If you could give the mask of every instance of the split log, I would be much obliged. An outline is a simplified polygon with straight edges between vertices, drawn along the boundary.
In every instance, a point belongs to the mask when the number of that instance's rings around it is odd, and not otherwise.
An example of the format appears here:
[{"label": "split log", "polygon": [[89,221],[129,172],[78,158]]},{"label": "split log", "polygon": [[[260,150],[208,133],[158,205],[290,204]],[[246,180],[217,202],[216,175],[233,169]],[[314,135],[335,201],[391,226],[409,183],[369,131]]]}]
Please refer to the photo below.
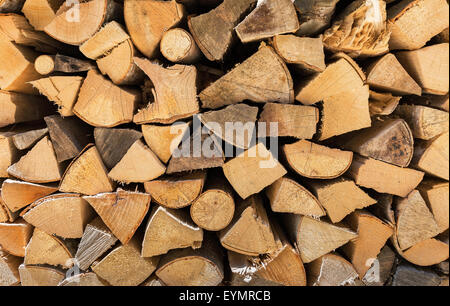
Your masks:
[{"label": "split log", "polygon": [[294,4],[289,0],[263,0],[258,2],[256,8],[241,21],[235,28],[236,33],[242,43],[246,43],[266,39],[277,35],[296,32],[299,29],[300,25]]},{"label": "split log", "polygon": [[276,181],[266,189],[266,194],[270,202],[271,209],[275,212],[299,214],[318,218],[326,215],[325,211],[316,197],[307,189],[288,177],[282,177]]},{"label": "split log", "polygon": [[412,167],[422,171],[433,176],[438,177],[449,181],[449,132],[446,132],[435,138],[427,141],[420,141],[416,143],[413,160],[412,161]]},{"label": "split log", "polygon": [[415,138],[429,140],[441,134],[449,131],[449,113],[429,107],[418,105],[399,105],[394,113],[402,118],[407,122],[411,129]]},{"label": "split log", "polygon": [[145,190],[150,194],[155,202],[167,208],[178,209],[188,206],[201,194],[206,178],[206,171],[198,171],[196,172],[178,176],[166,177],[144,183]]},{"label": "split log", "polygon": [[140,285],[143,286],[158,287],[163,286],[167,286],[155,275],[153,275],[143,283]]},{"label": "split log", "polygon": [[1,188],[0,190],[0,223],[14,222],[19,216],[20,212],[20,211],[15,212],[11,212],[10,210],[3,201],[1,197]]},{"label": "split log", "polygon": [[48,128],[43,128],[41,129],[34,129],[27,131],[15,134],[12,138],[14,144],[18,150],[24,150],[29,148],[33,146],[40,140],[48,133]]},{"label": "split log", "polygon": [[439,231],[443,232],[449,228],[449,205],[445,204],[449,202],[449,183],[431,179],[425,179],[417,188],[425,201],[428,207],[432,213],[439,227]]},{"label": "split log", "polygon": [[75,255],[75,262],[81,270],[87,270],[94,261],[96,260],[115,244],[117,242],[117,238],[114,236],[110,230],[104,223],[100,217],[97,217],[88,224],[86,226],[82,237]]},{"label": "split log", "polygon": [[145,235],[142,244],[142,248],[141,257],[150,257],[165,254],[171,250],[175,249],[188,248],[197,249],[201,247],[203,238],[203,230],[195,225],[194,225],[186,211],[169,209],[161,206],[153,208],[147,223],[145,231]]},{"label": "split log", "polygon": [[2,183],[1,191],[1,195],[3,202],[8,208],[11,212],[15,212],[32,203],[40,198],[51,194],[57,191],[59,189],[57,187],[44,185],[34,184],[26,182],[8,179]]},{"label": "split log", "polygon": [[276,53],[271,47],[262,44],[258,51],[232,70],[205,89],[199,95],[203,108],[219,108],[226,105],[235,104],[247,100],[264,103],[268,102],[293,103],[294,101],[293,80],[285,63]]},{"label": "split log", "polygon": [[0,0],[0,12],[2,13],[19,12],[23,5],[25,0]]},{"label": "split log", "polygon": [[158,158],[141,140],[137,140],[128,150],[122,158],[112,169],[108,174],[108,177],[115,181],[119,182],[132,183],[130,182],[142,183],[157,178],[165,173],[166,167],[162,164]]},{"label": "split log", "polygon": [[403,168],[380,161],[355,155],[351,166],[347,174],[360,186],[373,189],[381,193],[386,193],[396,195],[402,197],[406,197],[413,189],[417,187],[422,180],[424,175],[423,172],[407,168]]},{"label": "split log", "polygon": [[57,54],[55,55],[41,55],[37,57],[34,63],[35,70],[42,75],[47,75],[54,72],[71,73],[75,73],[87,71],[96,68],[91,62],[68,56]]},{"label": "split log", "polygon": [[170,61],[176,63],[191,64],[197,62],[200,58],[202,54],[200,50],[196,44],[194,39],[189,32],[181,28],[174,28],[164,33],[161,39],[160,46],[160,50],[163,56]]},{"label": "split log", "polygon": [[27,266],[22,264],[19,267],[20,278],[22,286],[56,286],[64,279],[65,275],[61,270],[54,268],[47,267],[43,266]]},{"label": "split log", "polygon": [[449,26],[449,7],[445,0],[404,0],[388,9],[388,18],[391,23],[392,33],[389,45],[391,50],[403,49],[412,50],[418,49],[424,46],[431,38],[439,33]]},{"label": "split log", "polygon": [[136,192],[130,192],[119,188],[115,193],[104,193],[93,196],[84,196],[83,199],[87,201],[94,209],[115,236],[119,239],[122,244],[127,244],[133,236],[146,215],[150,206],[151,198],[149,194]]},{"label": "split log", "polygon": [[20,278],[18,270],[19,267],[22,262],[22,258],[11,255],[4,252],[0,250],[0,286],[14,286],[20,284]]},{"label": "split log", "polygon": [[14,146],[12,137],[17,133],[11,132],[0,132],[0,178],[5,178],[9,177],[7,169],[18,160],[20,156],[19,152],[15,146]]},{"label": "split log", "polygon": [[186,14],[184,6],[173,0],[164,2],[151,0],[132,0],[124,2],[124,17],[127,29],[134,44],[142,54],[149,58],[153,58],[157,54],[160,41],[165,31],[178,25],[184,18]]},{"label": "split log", "polygon": [[76,286],[85,287],[90,286],[88,287],[95,286],[108,286],[107,282],[99,278],[95,273],[91,272],[87,272],[87,273],[76,274],[76,275],[66,278],[61,282],[57,285],[60,286]]},{"label": "split log", "polygon": [[354,284],[358,277],[358,274],[352,264],[339,255],[332,253],[330,253],[319,258],[307,265],[308,279],[308,285],[313,286],[344,286]]},{"label": "split log", "polygon": [[276,160],[270,151],[261,143],[259,143],[227,162],[222,167],[225,175],[227,179],[231,184],[236,192],[244,199],[248,198],[251,195],[259,192],[286,174],[287,172],[283,166]]},{"label": "split log", "polygon": [[107,171],[95,146],[87,146],[71,163],[66,170],[61,180],[59,188],[60,192],[71,192],[80,193],[86,195],[93,195],[104,192],[109,192],[113,191],[113,184],[110,180],[107,174]]},{"label": "split log", "polygon": [[335,11],[336,4],[340,1],[338,0],[306,0],[308,1],[300,0],[295,0],[294,4],[299,13],[300,23],[300,27],[296,34],[302,36],[313,36],[322,32],[329,26],[332,17]]},{"label": "split log", "polygon": [[408,261],[413,264],[419,266],[431,266],[437,264],[446,260],[449,258],[449,245],[438,239],[433,238],[429,238],[419,242],[414,245],[408,249],[404,251],[398,251],[401,256]]},{"label": "split log", "polygon": [[140,244],[137,238],[135,237],[128,242],[127,244],[118,246],[100,261],[92,265],[92,270],[101,278],[105,280],[110,284],[114,286],[137,286],[146,280],[155,270],[160,259],[159,257],[146,258],[140,257]]},{"label": "split log", "polygon": [[409,264],[403,263],[398,266],[393,276],[392,286],[439,286],[441,282],[441,278],[433,271],[414,266]]},{"label": "split log", "polygon": [[112,83],[95,70],[90,70],[81,87],[77,101],[73,108],[73,112],[84,121],[91,125],[98,127],[112,127],[132,121],[134,112],[140,99],[140,94],[136,89],[128,88],[122,88]]},{"label": "split log", "polygon": [[392,93],[398,95],[409,95],[413,94],[419,96],[421,95],[422,89],[408,73],[398,60],[391,52],[377,59],[368,66],[366,70],[367,76],[367,82],[372,88]]},{"label": "split log", "polygon": [[150,79],[154,86],[153,94],[155,101],[151,103],[145,108],[138,111],[133,120],[136,124],[149,123],[159,123],[170,124],[180,119],[189,117],[199,112],[199,108],[197,98],[196,82],[197,70],[195,66],[175,65],[171,67],[165,68],[156,63],[153,63],[148,60],[134,57],[134,61],[137,65]]},{"label": "split log", "polygon": [[331,221],[335,223],[342,221],[346,216],[358,209],[362,209],[378,202],[369,196],[361,189],[352,180],[344,178],[338,178],[338,179],[322,181],[308,181],[307,183],[312,191],[316,196],[318,200],[325,209]]},{"label": "split log", "polygon": [[434,95],[424,95],[420,97],[415,97],[412,99],[408,99],[408,97],[405,97],[405,103],[410,104],[416,104],[430,107],[438,109],[444,111],[449,112],[449,94],[444,95],[440,96]]},{"label": "split log", "polygon": [[65,1],[61,0],[24,0],[25,3],[23,5],[22,10],[21,10],[34,29],[38,31],[43,31],[46,26],[56,17],[56,13],[58,9],[63,5]]},{"label": "split log", "polygon": [[[316,127],[319,121],[319,110],[316,108],[311,106],[295,105],[290,105],[274,103],[266,103],[259,117],[258,122],[266,124],[266,135],[270,137],[294,137],[300,139],[312,139],[316,131]],[[272,123],[277,124],[277,133],[274,133],[271,128]]]},{"label": "split log", "polygon": [[[382,93],[370,91],[369,102],[369,109],[371,116],[380,115],[388,115],[392,114],[398,105],[402,97],[394,96],[389,93]],[[416,96],[413,98],[417,98]]]},{"label": "split log", "polygon": [[449,29],[447,26],[447,28],[434,37],[433,36],[432,42],[437,43],[449,43]]},{"label": "split log", "polygon": [[19,219],[12,223],[0,223],[0,246],[2,250],[7,252],[12,255],[20,257],[24,257],[26,247],[32,235],[33,227],[22,219]]},{"label": "split log", "polygon": [[389,246],[385,245],[381,250],[377,257],[370,268],[362,279],[362,280],[366,286],[383,286],[387,282],[391,275],[391,272],[393,268],[396,257],[395,253],[391,249]]},{"label": "split log", "polygon": [[56,235],[65,238],[81,238],[83,234],[85,226],[93,217],[93,210],[86,201],[77,194],[55,194],[40,199],[36,201],[20,214],[27,222],[50,235]]}]

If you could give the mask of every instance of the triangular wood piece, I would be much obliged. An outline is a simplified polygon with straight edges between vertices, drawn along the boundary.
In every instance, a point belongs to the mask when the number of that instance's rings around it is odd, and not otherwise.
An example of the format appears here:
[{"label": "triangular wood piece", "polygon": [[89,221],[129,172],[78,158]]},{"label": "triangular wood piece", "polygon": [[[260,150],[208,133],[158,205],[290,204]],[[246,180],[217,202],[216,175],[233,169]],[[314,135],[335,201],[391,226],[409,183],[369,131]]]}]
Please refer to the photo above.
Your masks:
[{"label": "triangular wood piece", "polygon": [[60,266],[64,268],[70,268],[74,264],[72,259],[73,255],[71,251],[67,247],[62,240],[54,236],[50,235],[39,229],[35,228],[32,236],[26,248],[24,261],[25,265],[44,265],[46,264],[54,266]]},{"label": "triangular wood piece", "polygon": [[449,205],[446,204],[449,203],[449,183],[431,179],[428,179],[423,181],[417,188],[421,194],[427,204],[435,219],[440,228],[440,232],[443,232],[449,228]]},{"label": "triangular wood piece", "polygon": [[386,244],[381,250],[377,257],[370,268],[362,279],[365,285],[370,286],[383,286],[388,280],[391,276],[391,272],[395,262],[397,260],[396,253]]},{"label": "triangular wood piece", "polygon": [[0,178],[6,178],[11,177],[6,170],[13,164],[20,158],[20,154],[18,150],[14,145],[12,137],[17,133],[12,131],[10,132],[0,132],[0,150],[2,153],[0,160]]},{"label": "triangular wood piece", "polygon": [[275,212],[300,214],[315,217],[320,217],[326,214],[322,206],[315,196],[305,188],[290,178],[283,177],[276,181],[266,189],[266,194],[270,201],[271,209]]},{"label": "triangular wood piece", "polygon": [[405,251],[401,251],[398,247],[397,250],[402,257],[415,265],[422,266],[429,266],[436,265],[448,259],[449,257],[449,245],[444,242],[434,238],[430,238],[419,242]]},{"label": "triangular wood piece", "polygon": [[105,281],[101,279],[93,272],[86,272],[88,273],[83,273],[77,274],[73,276],[65,278],[63,281],[58,284],[58,286],[70,286],[85,287],[90,286],[88,287],[108,286],[109,284]]},{"label": "triangular wood piece", "polygon": [[43,31],[44,27],[51,22],[51,21],[55,16],[57,10],[61,4],[61,1],[57,0],[44,0],[46,1],[38,0],[26,0],[17,2],[17,3],[24,2],[22,9],[22,12],[34,29],[38,31]]},{"label": "triangular wood piece", "polygon": [[35,202],[22,213],[23,218],[29,223],[50,235],[56,235],[65,238],[78,238],[82,237],[85,226],[92,218],[94,214],[93,210],[86,201],[81,198],[78,194],[57,194],[45,197]]},{"label": "triangular wood piece", "polygon": [[447,180],[449,180],[449,132],[446,132],[429,141],[417,141],[414,150],[414,156],[411,164],[413,168],[426,172],[427,174]]},{"label": "triangular wood piece", "polygon": [[22,219],[19,219],[13,223],[0,223],[0,248],[5,251],[15,256],[24,257],[26,247],[32,235],[33,227]]},{"label": "triangular wood piece", "polygon": [[384,92],[383,93],[370,90],[369,103],[370,116],[381,115],[388,115],[392,114],[398,105],[402,97],[397,96],[393,96],[392,94]]},{"label": "triangular wood piece", "polygon": [[59,188],[52,186],[41,185],[8,179],[3,182],[1,189],[1,196],[4,203],[9,209],[11,212],[15,212],[37,200],[52,193],[56,192]]},{"label": "triangular wood piece", "polygon": [[301,24],[299,29],[296,34],[300,36],[313,36],[322,33],[329,25],[332,18],[334,14],[336,5],[340,0],[330,0],[326,1],[318,0],[313,0],[307,2],[300,0],[293,1],[296,8],[299,13],[299,19]]},{"label": "triangular wood piece", "polygon": [[4,252],[0,250],[0,286],[14,286],[20,284],[20,278],[19,274],[18,269],[23,260],[23,259]]},{"label": "triangular wood piece", "polygon": [[12,165],[8,168],[8,173],[22,180],[35,183],[58,182],[61,178],[62,170],[60,165],[57,160],[55,152],[52,144],[47,135],[45,136],[25,155],[16,163]]},{"label": "triangular wood piece", "polygon": [[87,146],[80,154],[77,158],[75,158],[66,170],[60,184],[59,190],[62,192],[73,192],[88,195],[94,195],[103,192],[109,192],[113,191],[113,184],[107,176],[107,171],[95,146]]},{"label": "triangular wood piece", "polygon": [[422,92],[421,88],[407,72],[392,53],[389,53],[371,63],[367,69],[367,83],[375,89],[386,91],[399,95],[410,95],[412,94],[420,96]]},{"label": "triangular wood piece", "polygon": [[299,29],[300,25],[294,4],[289,0],[263,0],[258,2],[256,7],[235,29],[237,35],[243,43],[261,40],[272,37],[276,35],[295,32]]},{"label": "triangular wood piece", "polygon": [[340,256],[334,253],[330,253],[319,258],[307,265],[308,279],[308,286],[343,286],[353,284],[358,277],[358,274],[352,264]]},{"label": "triangular wood piece", "polygon": [[166,68],[157,63],[150,62],[149,60],[135,57],[134,61],[140,69],[142,69],[152,82],[154,86],[153,96],[155,102],[149,103],[147,107],[138,111],[133,120],[136,124],[149,123],[161,123],[170,124],[180,119],[189,117],[199,112],[199,107],[197,99],[197,90],[196,86],[197,70],[195,66],[176,65]]},{"label": "triangular wood piece", "polygon": [[285,223],[290,234],[295,243],[302,258],[303,262],[308,263],[344,245],[353,239],[357,238],[358,235],[349,229],[305,216],[291,214],[285,215]]},{"label": "triangular wood piece", "polygon": [[20,150],[24,150],[29,148],[33,146],[48,133],[48,129],[46,128],[42,128],[44,129],[36,129],[23,132],[17,134],[12,137],[15,146]]},{"label": "triangular wood piece", "polygon": [[137,140],[128,150],[126,154],[122,158],[109,173],[108,176],[115,181],[128,183],[135,182],[139,182],[141,183],[155,179],[165,173],[166,168],[157,157],[141,140]]},{"label": "triangular wood piece", "polygon": [[293,103],[294,101],[293,81],[287,66],[271,47],[262,44],[258,51],[235,68],[205,89],[199,95],[203,108],[219,108],[226,105],[235,104],[247,100],[264,103],[268,102]]},{"label": "triangular wood piece", "polygon": [[131,192],[119,189],[116,193],[104,193],[93,196],[87,196],[83,197],[93,208],[116,237],[124,244],[125,244],[131,239],[147,213],[150,206],[151,196],[145,193]]},{"label": "triangular wood piece", "polygon": [[155,207],[150,215],[145,232],[145,236],[143,240],[141,256],[146,257],[150,257],[164,254],[171,250],[181,248],[186,248],[190,247],[194,249],[200,248],[203,240],[203,230],[195,225],[190,219],[189,215],[185,211],[168,209],[161,206]]},{"label": "triangular wood piece", "polygon": [[277,246],[273,232],[260,196],[257,194],[238,204],[236,208],[235,216],[229,226],[220,232],[220,241],[223,247],[227,249],[244,255],[257,256],[261,254],[273,253],[277,248]]},{"label": "triangular wood piece", "polygon": [[65,275],[62,270],[43,266],[27,266],[23,264],[19,268],[20,278],[22,286],[56,286],[64,279]]}]

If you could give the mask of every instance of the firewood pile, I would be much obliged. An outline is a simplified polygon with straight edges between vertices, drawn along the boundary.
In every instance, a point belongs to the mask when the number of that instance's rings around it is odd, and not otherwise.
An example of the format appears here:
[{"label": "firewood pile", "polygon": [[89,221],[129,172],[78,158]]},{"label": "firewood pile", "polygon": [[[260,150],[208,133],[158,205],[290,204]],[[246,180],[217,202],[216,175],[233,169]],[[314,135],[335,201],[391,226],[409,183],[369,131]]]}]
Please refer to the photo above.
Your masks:
[{"label": "firewood pile", "polygon": [[0,286],[47,286],[360,286],[449,285],[449,8],[447,0],[273,0],[0,0]]}]

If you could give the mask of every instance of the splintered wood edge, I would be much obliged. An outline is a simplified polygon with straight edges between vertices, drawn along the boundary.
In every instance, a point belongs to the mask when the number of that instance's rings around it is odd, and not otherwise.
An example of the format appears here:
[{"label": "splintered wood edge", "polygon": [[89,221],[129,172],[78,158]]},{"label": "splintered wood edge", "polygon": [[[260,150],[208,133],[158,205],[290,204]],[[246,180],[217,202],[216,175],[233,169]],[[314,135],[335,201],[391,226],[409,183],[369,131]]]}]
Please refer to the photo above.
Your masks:
[{"label": "splintered wood edge", "polygon": [[349,56],[345,53],[341,52],[339,52],[330,57],[333,59],[343,59],[345,60],[353,67],[360,77],[365,86],[366,84],[367,79],[366,75],[360,66]]}]

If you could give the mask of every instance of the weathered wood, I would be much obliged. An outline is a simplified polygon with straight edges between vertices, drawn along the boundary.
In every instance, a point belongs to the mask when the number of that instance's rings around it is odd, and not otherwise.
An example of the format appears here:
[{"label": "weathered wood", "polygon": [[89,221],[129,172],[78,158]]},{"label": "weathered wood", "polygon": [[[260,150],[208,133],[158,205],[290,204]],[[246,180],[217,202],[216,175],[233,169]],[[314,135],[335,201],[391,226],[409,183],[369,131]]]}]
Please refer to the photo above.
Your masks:
[{"label": "weathered wood", "polygon": [[329,26],[332,17],[335,11],[336,4],[340,1],[338,0],[295,0],[294,4],[299,13],[300,25],[297,35],[306,36],[312,36],[322,32]]},{"label": "weathered wood", "polygon": [[95,67],[91,62],[68,56],[57,54],[53,56],[49,55],[41,55],[37,57],[34,63],[35,70],[42,75],[47,75],[53,72],[74,73],[88,71],[95,68]]},{"label": "weathered wood", "polygon": [[396,257],[395,253],[394,253],[389,246],[385,245],[381,250],[377,257],[370,268],[362,279],[362,280],[366,286],[383,286],[387,281],[391,275],[391,272],[393,268]]},{"label": "weathered wood", "polygon": [[42,266],[27,266],[23,264],[19,266],[20,279],[22,286],[57,286],[64,278],[64,273],[59,269]]},{"label": "weathered wood", "polygon": [[0,246],[2,250],[7,252],[12,255],[20,257],[24,257],[26,247],[32,235],[33,227],[22,219],[19,219],[12,223],[0,223]]},{"label": "weathered wood", "polygon": [[164,33],[161,39],[160,46],[160,50],[163,56],[170,61],[176,63],[191,64],[196,62],[200,59],[202,54],[195,41],[191,34],[187,31],[181,28],[174,28]]},{"label": "weathered wood", "polygon": [[359,276],[352,264],[339,255],[333,253],[329,253],[319,258],[307,265],[308,279],[308,285],[313,286],[344,286],[353,284]]},{"label": "weathered wood", "polygon": [[414,266],[409,264],[403,263],[398,266],[393,276],[392,286],[439,286],[441,281],[440,277],[433,271]]},{"label": "weathered wood", "polygon": [[48,133],[48,128],[44,128],[42,129],[34,129],[27,131],[15,134],[12,138],[13,142],[17,149],[22,150],[24,150],[29,148],[33,146]]},{"label": "weathered wood", "polygon": [[416,144],[413,159],[411,165],[415,168],[433,176],[441,178],[449,181],[449,132],[446,132],[435,138],[427,141],[418,141]]},{"label": "weathered wood", "polygon": [[23,5],[25,0],[1,0],[0,3],[0,11],[1,13],[18,12],[21,8]]},{"label": "weathered wood", "polygon": [[5,253],[0,249],[0,286],[14,286],[20,284],[20,278],[18,270],[19,267],[22,262],[22,258],[18,257]]},{"label": "weathered wood", "polygon": [[32,203],[42,197],[52,194],[58,190],[57,186],[35,184],[26,182],[8,179],[2,183],[1,190],[1,195],[3,203],[6,205],[11,212],[15,212]]}]

